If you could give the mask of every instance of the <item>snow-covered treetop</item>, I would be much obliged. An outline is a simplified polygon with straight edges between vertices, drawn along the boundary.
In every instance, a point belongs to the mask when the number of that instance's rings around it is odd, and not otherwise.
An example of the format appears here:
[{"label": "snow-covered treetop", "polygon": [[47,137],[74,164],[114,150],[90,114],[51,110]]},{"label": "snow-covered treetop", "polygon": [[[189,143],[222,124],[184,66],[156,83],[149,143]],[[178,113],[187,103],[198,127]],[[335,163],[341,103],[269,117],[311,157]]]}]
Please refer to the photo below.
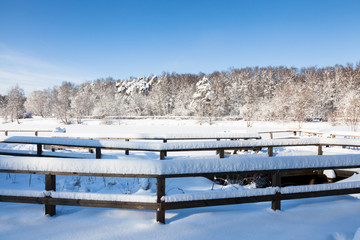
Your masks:
[{"label": "snow-covered treetop", "polygon": [[143,77],[131,79],[117,82],[116,84],[117,92],[120,93],[124,93],[130,96],[137,93],[145,94],[149,94],[148,93],[153,83],[154,84],[157,80],[157,76],[148,77],[142,76]]},{"label": "snow-covered treetop", "polygon": [[203,79],[196,83],[196,91],[193,96],[193,100],[211,101],[214,97],[215,94],[212,88],[211,83],[208,78],[204,77],[203,78]]}]

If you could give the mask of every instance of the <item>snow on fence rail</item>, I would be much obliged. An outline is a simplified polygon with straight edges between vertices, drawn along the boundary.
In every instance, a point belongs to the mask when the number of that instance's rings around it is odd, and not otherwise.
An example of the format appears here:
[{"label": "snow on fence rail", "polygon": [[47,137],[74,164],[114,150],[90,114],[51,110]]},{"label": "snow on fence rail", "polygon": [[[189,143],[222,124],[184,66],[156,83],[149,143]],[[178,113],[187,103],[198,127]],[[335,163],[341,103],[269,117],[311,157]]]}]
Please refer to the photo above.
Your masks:
[{"label": "snow on fence rail", "polygon": [[[96,149],[96,158],[101,158],[101,149],[108,149],[125,150],[128,156],[129,151],[143,151],[160,152],[160,160],[164,160],[167,152],[176,151],[207,151],[216,150],[219,154],[220,158],[224,158],[225,150],[257,149],[266,148],[268,149],[268,155],[273,157],[273,148],[278,147],[303,146],[316,146],[318,149],[318,155],[322,155],[322,147],[331,145],[334,146],[341,146],[360,147],[360,139],[345,139],[321,138],[280,139],[254,140],[215,141],[198,141],[176,142],[168,142],[164,143],[158,142],[144,142],[134,141],[130,142],[117,139],[86,139],[64,138],[38,137],[12,136],[14,137],[0,138],[0,143],[31,144],[36,144],[37,146],[36,156],[46,156],[46,153],[43,153],[43,145],[52,145],[69,147],[92,148]],[[19,152],[0,151],[1,154],[16,155],[30,155]]]},{"label": "snow on fence rail", "polygon": [[161,140],[166,142],[168,140],[204,140],[237,139],[241,139],[245,140],[250,139],[261,139],[260,134],[256,133],[251,133],[235,132],[230,131],[230,132],[205,133],[201,133],[191,134],[192,133],[184,134],[177,133],[157,134],[135,133],[114,133],[106,136],[92,133],[88,133],[82,134],[82,137],[78,137],[77,133],[73,134],[69,133],[63,134],[64,133],[59,134],[55,134],[51,137],[62,138],[71,138],[94,139],[112,139],[145,140]]},{"label": "snow on fence rail", "polygon": [[276,130],[259,132],[259,134],[269,134],[270,138],[270,139],[274,139],[274,134],[277,133],[289,133],[292,135],[288,136],[284,137],[285,136],[279,137],[276,138],[281,138],[299,138],[303,136],[314,137],[322,137],[325,135],[324,133],[311,130],[292,130],[288,129],[290,130]]},{"label": "snow on fence rail", "polygon": [[[76,134],[71,134],[67,133],[66,135],[62,134],[58,134],[51,136],[57,138],[65,138],[88,139],[92,140],[95,139],[115,139],[117,140],[122,139],[126,141],[135,140],[160,140],[166,143],[171,140],[171,141],[176,140],[218,140],[216,141],[225,140],[238,140],[261,139],[261,136],[257,133],[230,132],[219,132],[215,133],[211,133],[181,134],[177,133],[171,134],[157,134],[135,133],[114,133],[110,135],[109,134],[105,137],[101,135],[95,134],[86,134],[79,138]],[[126,155],[129,155],[129,151],[128,149],[124,151]],[[163,156],[166,157],[166,151]]]},{"label": "snow on fence rail", "polygon": [[[306,186],[281,187],[281,176],[291,171],[357,168],[360,168],[360,155],[344,155],[314,156],[293,156],[269,158],[265,157],[244,159],[234,159],[230,158],[222,159],[201,159],[164,161],[140,159],[136,160],[102,159],[104,160],[86,159],[39,158],[0,156],[0,172],[11,173],[45,174],[45,191],[24,191],[0,190],[0,202],[30,203],[45,204],[45,214],[54,215],[56,211],[56,205],[63,205],[137,209],[156,210],[156,221],[165,223],[165,210],[233,204],[272,201],[272,209],[281,210],[281,200],[338,195],[356,193],[360,193],[360,182],[335,183]],[[122,177],[157,178],[157,193],[153,196],[93,194],[85,193],[56,193],[56,175],[83,176]],[[272,174],[272,187],[262,189],[242,190],[235,190],[228,192],[203,192],[188,194],[165,195],[165,183],[167,178],[201,176],[213,177],[219,174],[231,174],[246,175],[250,173]]]},{"label": "snow on fence rail", "polygon": [[16,132],[23,133],[27,132],[34,133],[36,137],[37,136],[39,136],[37,135],[41,132],[54,132],[51,130],[0,130],[0,132],[4,132],[5,136],[8,136],[9,132]]}]

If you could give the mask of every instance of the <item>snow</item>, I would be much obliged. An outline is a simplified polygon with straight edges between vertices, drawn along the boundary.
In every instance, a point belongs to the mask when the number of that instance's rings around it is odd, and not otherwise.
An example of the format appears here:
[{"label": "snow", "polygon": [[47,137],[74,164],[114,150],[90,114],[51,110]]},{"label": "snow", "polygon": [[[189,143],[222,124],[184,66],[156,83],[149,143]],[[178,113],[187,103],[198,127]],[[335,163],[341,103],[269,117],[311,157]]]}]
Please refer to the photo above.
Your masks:
[{"label": "snow", "polygon": [[277,139],[255,140],[218,141],[179,141],[164,143],[161,142],[127,141],[116,139],[90,139],[68,138],[35,137],[25,136],[13,136],[9,137],[4,137],[0,138],[0,142],[7,143],[27,143],[51,145],[70,146],[91,147],[96,148],[96,147],[113,149],[148,150],[159,151],[164,150],[168,151],[185,150],[197,150],[225,148],[235,148],[258,147],[283,147],[290,146],[323,145],[359,146],[360,146],[360,140],[356,139],[347,139],[341,138],[337,139],[329,138],[311,138],[289,139]]},{"label": "snow", "polygon": [[336,174],[334,170],[324,170],[323,173],[328,179],[335,179],[336,178]]},{"label": "snow", "polygon": [[329,184],[320,184],[312,185],[296,186],[292,186],[281,188],[280,189],[280,193],[283,194],[297,193],[310,192],[323,191],[332,190],[347,189],[358,188],[360,194],[360,181],[356,181],[358,182],[341,182]]},{"label": "snow", "polygon": [[157,76],[147,77],[143,76],[143,77],[120,81],[116,83],[117,92],[120,93],[124,92],[128,95],[132,95],[136,93],[140,93],[147,94],[151,87],[157,80]]},{"label": "snow", "polygon": [[9,143],[27,143],[51,145],[70,146],[92,147],[96,149],[96,147],[117,149],[152,150],[157,151],[164,150],[168,151],[185,150],[198,150],[223,148],[237,148],[256,147],[289,146],[318,145],[320,144],[325,145],[337,145],[356,146],[360,146],[360,140],[346,139],[334,139],[312,138],[288,139],[278,139],[256,140],[217,141],[185,141],[164,143],[158,142],[145,142],[133,141],[129,142],[116,139],[86,139],[64,138],[33,137],[25,136],[12,136],[10,137],[4,137],[0,138],[0,142]]},{"label": "snow", "polygon": [[[221,139],[225,138],[230,139],[230,138],[237,139],[257,139],[262,137],[257,133],[253,132],[245,132],[227,131],[222,132],[205,133],[171,133],[163,134],[165,133],[158,134],[136,133],[108,133],[105,135],[101,133],[88,133],[82,134],[82,138],[90,138],[101,139],[108,138],[131,139],[146,139],[161,140],[165,139],[169,140],[176,139],[184,140],[189,139],[214,139],[221,138]],[[53,137],[80,137],[75,133],[67,133],[65,134],[53,134]]]},{"label": "snow", "polygon": [[242,189],[237,191],[230,191],[226,192],[222,191],[201,193],[187,194],[177,194],[165,196],[162,200],[166,202],[173,202],[188,201],[205,200],[216,199],[233,198],[248,197],[255,196],[274,195],[278,190],[278,188],[268,188],[264,189],[254,189],[246,190]]},{"label": "snow", "polygon": [[66,133],[66,128],[62,127],[56,127],[53,132],[56,133]]},{"label": "snow", "polygon": [[0,142],[9,143],[28,143],[39,144],[52,145],[69,146],[90,147],[97,148],[95,147],[108,148],[133,149],[145,149],[162,150],[162,143],[150,142],[142,143],[144,142],[126,142],[122,140],[112,139],[96,139],[92,140],[86,139],[59,138],[40,137],[18,136],[13,136],[11,137],[6,137],[0,138]]},{"label": "snow", "polygon": [[328,184],[324,184],[310,185],[301,186],[277,187],[272,187],[260,189],[242,189],[235,191],[224,191],[220,192],[218,191],[214,191],[204,193],[184,194],[177,194],[165,196],[162,200],[166,202],[194,201],[199,200],[221,199],[228,198],[238,198],[245,197],[258,196],[273,195],[278,192],[282,194],[300,193],[311,192],[323,191],[345,189],[351,189],[358,188],[360,194],[360,181],[355,182],[344,182]]},{"label": "snow", "polygon": [[353,138],[357,137],[360,137],[360,133],[359,132],[347,131],[333,131],[329,134],[337,136],[344,136],[355,137]]},{"label": "snow", "polygon": [[[44,205],[9,203],[0,203],[0,239],[161,239],[240,239],[302,239],[351,240],[360,237],[360,202],[357,198],[359,194],[349,195],[281,201],[282,211],[271,211],[269,202],[174,210],[166,212],[166,225],[155,223],[155,211],[72,207],[73,206],[57,206],[57,215],[51,217],[43,215]],[[196,133],[203,134],[238,130],[244,132],[248,131],[246,122],[236,121],[214,122],[212,126],[206,125],[199,126],[196,121],[186,120],[121,120],[121,125],[102,125],[100,120],[84,120],[84,125],[66,125],[67,134],[73,134],[82,137],[93,134],[100,136],[113,136],[117,133],[132,132],[136,134],[191,134]],[[148,183],[131,178],[121,179],[95,177],[97,178],[57,176],[57,194],[73,194],[80,197],[80,193],[89,194],[94,198],[104,195],[123,195],[130,190],[137,197],[152,197],[156,188],[153,178]],[[224,159],[214,159],[214,153],[200,152],[184,152],[168,153],[168,161],[160,161],[157,154],[138,152],[131,152],[130,156],[124,156],[123,152],[109,151],[100,161],[110,161],[105,165],[125,169],[115,164],[141,158],[145,172],[151,161],[164,163],[174,161],[184,170],[190,170],[185,161],[199,160],[199,166],[215,167],[225,159],[227,168],[233,163],[246,160],[243,167],[253,166],[250,161],[266,154],[266,152],[255,153],[250,151],[228,156]],[[244,189],[238,185],[221,186],[216,184],[212,192],[213,181],[203,178],[189,178],[182,179],[176,178],[166,180],[167,195],[180,197],[189,196],[199,197],[210,192],[215,195],[235,194],[234,190],[240,189],[245,192],[254,193],[263,189]],[[35,191],[44,192],[44,176],[21,174],[2,174],[0,176],[0,186],[3,191]],[[9,123],[1,125],[0,129],[54,129],[60,123],[53,119],[29,119],[24,121],[20,125]],[[316,154],[313,147],[275,148],[275,156],[288,157],[294,155],[305,155],[311,163],[311,157],[307,154]],[[282,129],[290,129],[296,127],[298,123],[286,122],[277,123],[271,122],[255,122],[251,131],[266,131],[273,128]],[[304,123],[304,128],[327,133],[334,131],[348,131],[349,127],[342,125],[333,127],[328,123]],[[324,148],[324,156],[352,154],[355,159],[345,158],[346,162],[356,161],[358,150],[354,149],[336,147]],[[307,189],[289,188],[285,191],[309,191],[313,188],[329,186],[324,184],[324,186],[311,186]],[[359,173],[350,178],[338,183],[360,181]],[[29,149],[34,146],[19,145],[19,150]],[[265,157],[260,157],[261,166],[266,167]],[[95,168],[96,164],[91,160],[88,168]],[[40,136],[50,136],[54,133],[40,133]],[[46,167],[46,162],[40,162],[39,167]],[[20,136],[20,133],[10,133],[10,136]],[[285,160],[279,162],[279,166],[286,164]],[[160,171],[175,171],[166,168]],[[210,159],[210,163],[206,164],[202,162]],[[70,163],[63,162],[63,168]],[[68,152],[78,153],[77,149]],[[48,167],[53,164],[51,158]],[[89,133],[89,126],[93,132]],[[79,167],[84,164],[77,163]],[[28,137],[34,134],[28,133]],[[278,158],[267,158],[273,160]]]},{"label": "snow", "polygon": [[194,101],[196,100],[204,102],[209,101],[213,99],[215,94],[212,88],[211,83],[208,78],[204,77],[196,84],[196,91],[193,96]]},{"label": "snow", "polygon": [[290,156],[245,158],[229,158],[221,159],[217,158],[183,159],[175,159],[166,161],[135,158],[127,159],[125,157],[121,159],[81,159],[59,158],[39,158],[0,156],[0,169],[31,171],[41,171],[66,172],[89,173],[122,174],[163,175],[189,174],[198,173],[234,172],[243,171],[255,171],[268,170],[291,169],[318,168],[343,168],[347,166],[360,167],[360,154],[352,154],[350,155]]},{"label": "snow", "polygon": [[355,139],[337,138],[321,138],[320,143],[323,145],[337,145],[354,146],[359,146],[360,144],[360,139]]},{"label": "snow", "polygon": [[33,191],[27,190],[29,191],[19,190],[0,190],[0,195],[9,196],[14,196],[37,197],[45,197],[60,198],[69,199],[90,200],[111,201],[134,202],[141,202],[156,203],[156,196],[141,195],[119,194],[109,194],[87,193],[64,192],[44,191]]}]

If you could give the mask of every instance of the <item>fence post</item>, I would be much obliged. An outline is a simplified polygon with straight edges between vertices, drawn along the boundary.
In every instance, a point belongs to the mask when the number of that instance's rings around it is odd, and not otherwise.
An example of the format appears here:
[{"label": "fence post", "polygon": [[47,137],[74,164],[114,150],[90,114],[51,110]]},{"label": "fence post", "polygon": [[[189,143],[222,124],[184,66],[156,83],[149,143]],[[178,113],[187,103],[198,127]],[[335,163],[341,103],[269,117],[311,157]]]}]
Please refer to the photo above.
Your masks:
[{"label": "fence post", "polygon": [[[220,154],[219,150],[216,150],[216,154]],[[219,141],[222,140],[218,138],[215,140]]]},{"label": "fence post", "polygon": [[[129,150],[125,150],[125,155],[129,155]],[[125,141],[129,142],[129,139],[125,139]]]},{"label": "fence post", "polygon": [[219,151],[218,149],[219,155],[220,158],[224,158],[225,156],[225,150],[224,149],[220,149]]},{"label": "fence post", "polygon": [[318,155],[323,155],[322,146],[323,145],[318,145]]},{"label": "fence post", "polygon": [[273,156],[273,147],[268,147],[268,156],[271,157]]},{"label": "fence post", "polygon": [[161,223],[165,224],[165,204],[163,199],[162,198],[164,195],[165,197],[165,178],[163,177],[157,177],[157,203],[158,205],[156,213],[156,221]]},{"label": "fence post", "polygon": [[[45,177],[45,190],[48,191],[56,191],[56,175],[46,174]],[[45,214],[48,215],[52,216],[56,214],[56,205],[45,204]],[[49,198],[51,198],[50,196]]]},{"label": "fence post", "polygon": [[37,155],[40,156],[42,155],[42,144],[37,144]]},{"label": "fence post", "polygon": [[[163,143],[167,143],[167,139],[163,139]],[[167,155],[167,151],[165,151],[164,154],[165,158]]]},{"label": "fence post", "polygon": [[160,160],[165,160],[165,159],[166,153],[165,155],[166,151],[162,150],[160,152]]},{"label": "fence post", "polygon": [[[273,174],[272,179],[272,187],[281,187],[281,176],[280,171],[277,171]],[[278,192],[277,191],[274,197],[274,200],[272,202],[272,209],[275,210],[281,210],[281,204],[280,195],[282,195]]]},{"label": "fence post", "polygon": [[101,148],[100,147],[96,147],[95,151],[96,149],[96,159],[100,159],[101,157]]}]

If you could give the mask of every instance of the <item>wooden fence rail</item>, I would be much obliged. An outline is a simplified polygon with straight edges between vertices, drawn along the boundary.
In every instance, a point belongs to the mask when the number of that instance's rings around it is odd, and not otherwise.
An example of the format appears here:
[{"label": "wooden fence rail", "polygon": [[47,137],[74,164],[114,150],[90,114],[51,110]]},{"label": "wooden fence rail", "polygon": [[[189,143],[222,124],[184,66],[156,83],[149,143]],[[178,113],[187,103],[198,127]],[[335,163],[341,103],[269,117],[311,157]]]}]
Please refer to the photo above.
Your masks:
[{"label": "wooden fence rail", "polygon": [[[0,202],[32,203],[45,204],[45,214],[56,215],[56,205],[86,206],[95,207],[156,210],[156,221],[165,223],[165,210],[199,207],[258,202],[271,201],[273,210],[280,210],[282,200],[360,193],[360,182],[333,183],[317,185],[281,187],[281,176],[293,171],[336,169],[360,168],[360,155],[335,155],[333,156],[298,156],[269,158],[233,159],[211,159],[160,161],[159,160],[116,162],[110,160],[80,159],[82,160],[71,159],[74,163],[72,165],[70,159],[54,159],[13,157],[0,156],[0,172],[10,173],[45,174],[45,191],[32,194],[0,190]],[[139,195],[135,195],[129,200],[129,195],[122,195],[118,200],[94,199],[80,195],[83,193],[77,193],[76,197],[70,197],[60,192],[56,192],[56,175],[81,176],[124,177],[147,178],[155,178],[157,182],[157,188],[156,197],[147,199],[143,201],[138,201]],[[229,192],[223,192],[209,191],[192,194],[166,195],[166,179],[176,177],[213,176],[225,174],[233,174],[246,175],[255,173],[266,174],[272,174],[272,187],[263,189],[238,190]],[[121,168],[121,164],[126,165],[125,169],[141,169],[141,171],[135,170],[127,172]],[[84,171],[73,171],[73,166]],[[223,166],[219,167],[219,161],[224,162]],[[105,172],[96,171],[100,168]],[[148,164],[146,168],[142,166]]]},{"label": "wooden fence rail", "polygon": [[270,138],[270,139],[274,139],[274,134],[283,133],[290,133],[291,135],[292,136],[280,137],[281,138],[299,138],[302,136],[318,137],[322,137],[324,134],[324,133],[312,131],[304,130],[274,130],[272,131],[267,131],[259,132],[259,134],[269,134]]},{"label": "wooden fence rail", "polygon": [[295,139],[278,139],[256,140],[214,141],[199,141],[175,142],[167,142],[163,143],[159,142],[132,142],[114,139],[92,139],[94,140],[84,139],[54,138],[48,137],[34,137],[14,136],[0,139],[0,143],[29,144],[35,144],[37,148],[36,154],[24,153],[17,151],[0,150],[0,154],[6,155],[29,156],[57,156],[53,154],[50,155],[42,149],[44,145],[53,145],[67,147],[90,148],[95,149],[95,155],[97,159],[101,158],[101,154],[102,149],[106,149],[132,151],[142,151],[159,152],[161,160],[164,160],[167,152],[192,151],[216,151],[221,159],[225,157],[225,150],[238,150],[261,149],[267,149],[268,155],[270,157],[274,155],[274,148],[283,147],[310,146],[315,146],[317,149],[317,155],[323,155],[323,146],[360,147],[360,140],[358,139],[315,138]]},{"label": "wooden fence rail", "polygon": [[[123,140],[127,142],[137,140],[157,141],[161,141],[166,144],[169,141],[190,141],[197,140],[195,141],[212,140],[220,141],[223,140],[258,140],[262,137],[257,133],[247,133],[227,132],[223,132],[225,133],[219,132],[221,133],[217,133],[201,134],[200,135],[194,134],[165,134],[161,135],[149,134],[128,134],[120,133],[115,137],[93,136],[83,137],[79,137],[75,135],[69,134],[63,135],[65,134],[54,135],[51,137],[57,138],[80,139],[97,140],[101,139],[114,140]],[[125,149],[125,155],[129,155],[130,151],[129,149]],[[167,156],[167,151],[162,152],[164,158]],[[53,146],[52,150],[54,151],[59,146]]]},{"label": "wooden fence rail", "polygon": [[51,137],[58,138],[68,138],[73,139],[71,138],[82,139],[119,139],[126,140],[124,139],[131,140],[157,140],[165,142],[169,140],[177,141],[182,140],[229,140],[234,139],[241,140],[239,139],[246,140],[253,139],[257,140],[261,138],[260,134],[256,133],[248,133],[226,132],[219,132],[221,133],[195,134],[146,134],[144,133],[134,134],[118,133],[114,136],[107,136],[90,134],[86,135],[86,134],[81,137],[75,134],[68,133],[64,134],[65,133],[55,134]]},{"label": "wooden fence rail", "polygon": [[10,132],[25,133],[34,133],[35,136],[38,136],[40,132],[54,132],[51,130],[0,130],[0,132],[4,132],[5,136],[8,136]]}]

